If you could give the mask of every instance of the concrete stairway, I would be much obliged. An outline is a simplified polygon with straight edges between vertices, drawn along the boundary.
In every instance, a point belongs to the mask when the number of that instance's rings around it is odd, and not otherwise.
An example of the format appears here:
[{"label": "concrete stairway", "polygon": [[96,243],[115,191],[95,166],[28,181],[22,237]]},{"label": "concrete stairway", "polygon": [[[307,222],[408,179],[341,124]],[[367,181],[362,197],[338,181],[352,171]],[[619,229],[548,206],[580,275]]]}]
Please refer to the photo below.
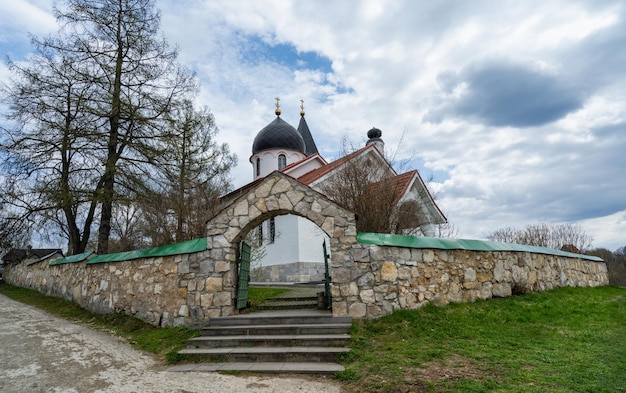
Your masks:
[{"label": "concrete stairway", "polygon": [[191,360],[211,362],[190,364],[173,367],[170,371],[225,371],[230,370],[272,373],[330,373],[344,370],[342,366],[336,363],[338,355],[350,351],[346,346],[350,343],[349,331],[351,326],[351,317],[333,317],[329,312],[312,310],[284,311],[264,312],[212,319],[209,326],[200,330],[200,336],[189,340],[187,347],[179,352]]}]

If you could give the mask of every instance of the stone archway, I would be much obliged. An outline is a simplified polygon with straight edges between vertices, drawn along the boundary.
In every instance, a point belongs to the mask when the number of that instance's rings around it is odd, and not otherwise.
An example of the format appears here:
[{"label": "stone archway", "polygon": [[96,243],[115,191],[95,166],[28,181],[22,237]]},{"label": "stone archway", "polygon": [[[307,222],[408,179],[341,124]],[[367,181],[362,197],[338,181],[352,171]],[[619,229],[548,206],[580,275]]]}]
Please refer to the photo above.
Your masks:
[{"label": "stone archway", "polygon": [[322,229],[330,238],[331,273],[336,261],[345,261],[351,258],[351,250],[356,241],[356,230],[355,215],[318,192],[288,176],[277,171],[266,177],[256,184],[241,190],[239,196],[223,209],[207,223],[207,246],[216,268],[222,271],[224,277],[219,300],[213,298],[210,306],[203,305],[206,315],[211,316],[229,315],[234,313],[234,300],[236,296],[238,244],[249,231],[271,217],[287,214],[292,214],[306,218]]}]

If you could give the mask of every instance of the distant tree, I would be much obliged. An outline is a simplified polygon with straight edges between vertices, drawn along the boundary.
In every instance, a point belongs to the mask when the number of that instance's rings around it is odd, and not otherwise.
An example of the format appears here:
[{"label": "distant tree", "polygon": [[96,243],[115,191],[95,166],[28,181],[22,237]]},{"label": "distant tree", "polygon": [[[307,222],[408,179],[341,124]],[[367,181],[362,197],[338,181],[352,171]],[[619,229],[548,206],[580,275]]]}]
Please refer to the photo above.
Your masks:
[{"label": "distant tree", "polygon": [[458,228],[453,224],[451,223],[443,223],[445,224],[441,224],[437,225],[437,229],[436,230],[437,232],[436,237],[441,238],[458,238],[459,236]]},{"label": "distant tree", "polygon": [[191,101],[184,101],[167,115],[164,126],[167,130],[162,139],[161,152],[158,159],[163,170],[150,182],[145,183],[140,196],[138,198],[145,222],[144,235],[152,240],[152,244],[157,245],[183,241],[205,236],[206,222],[215,212],[220,196],[227,192],[231,186],[229,176],[230,170],[236,163],[236,156],[231,154],[227,144],[220,144],[215,140],[218,130],[213,116],[207,108],[196,110]]},{"label": "distant tree", "polygon": [[574,224],[557,224],[542,223],[529,225],[523,228],[506,227],[497,230],[486,237],[494,241],[522,244],[552,248],[558,250],[572,246],[581,251],[587,250],[591,246],[593,239],[590,235],[586,234],[583,228]]},{"label": "distant tree", "polygon": [[605,248],[597,248],[586,252],[585,254],[597,256],[603,259],[606,263],[609,277],[609,283],[613,285],[626,287],[626,255],[623,253],[624,249],[623,247],[613,252]]},{"label": "distant tree", "polygon": [[0,204],[0,257],[13,248],[25,248],[30,242],[31,232],[27,221],[22,219],[22,217],[13,213],[9,210],[7,210],[5,205]]},{"label": "distant tree", "polygon": [[117,201],[115,204],[115,213],[112,218],[110,246],[109,249],[110,252],[120,252],[145,248],[148,244],[143,234],[142,229],[144,222],[141,212],[136,203],[129,201]]}]

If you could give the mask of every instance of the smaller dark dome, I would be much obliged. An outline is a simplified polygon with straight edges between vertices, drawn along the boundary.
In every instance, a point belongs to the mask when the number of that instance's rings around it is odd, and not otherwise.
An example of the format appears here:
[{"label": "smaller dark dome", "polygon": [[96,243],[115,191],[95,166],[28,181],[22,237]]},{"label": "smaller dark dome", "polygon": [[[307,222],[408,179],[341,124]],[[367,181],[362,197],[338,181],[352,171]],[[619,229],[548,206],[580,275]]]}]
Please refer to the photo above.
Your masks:
[{"label": "smaller dark dome", "polygon": [[367,132],[367,135],[369,139],[373,139],[380,138],[382,135],[382,131],[379,129],[374,127]]},{"label": "smaller dark dome", "polygon": [[280,148],[295,150],[304,154],[305,150],[305,144],[304,140],[297,130],[279,117],[277,118],[261,130],[254,139],[252,150],[253,155],[260,151],[269,149]]}]

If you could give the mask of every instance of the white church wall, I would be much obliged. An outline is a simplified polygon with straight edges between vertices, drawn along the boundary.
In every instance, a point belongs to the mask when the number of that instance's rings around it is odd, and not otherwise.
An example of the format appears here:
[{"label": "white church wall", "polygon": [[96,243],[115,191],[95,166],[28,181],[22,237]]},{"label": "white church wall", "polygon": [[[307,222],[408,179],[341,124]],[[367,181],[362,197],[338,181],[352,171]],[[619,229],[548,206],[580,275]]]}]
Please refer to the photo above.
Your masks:
[{"label": "white church wall", "polygon": [[[324,240],[328,238],[322,230],[310,221],[300,217],[298,221],[299,242],[299,253],[300,255],[299,262],[305,262],[324,263],[323,249],[322,247]],[[327,240],[327,248],[329,245],[329,241]]]},{"label": "white church wall", "polygon": [[[253,170],[253,180],[267,175],[278,169],[278,158],[280,154],[284,154],[286,158],[286,165],[299,161],[305,158],[304,154],[292,150],[280,149],[274,149],[270,150],[265,150],[253,155],[250,159]],[[257,158],[260,159],[259,174],[257,177]]]},{"label": "white church wall", "polygon": [[258,262],[258,266],[265,266],[286,264],[291,262],[298,261],[299,257],[298,224],[298,217],[293,215],[285,215],[275,217],[275,236],[273,244],[269,242],[269,220],[264,222],[263,225],[265,255]]}]

